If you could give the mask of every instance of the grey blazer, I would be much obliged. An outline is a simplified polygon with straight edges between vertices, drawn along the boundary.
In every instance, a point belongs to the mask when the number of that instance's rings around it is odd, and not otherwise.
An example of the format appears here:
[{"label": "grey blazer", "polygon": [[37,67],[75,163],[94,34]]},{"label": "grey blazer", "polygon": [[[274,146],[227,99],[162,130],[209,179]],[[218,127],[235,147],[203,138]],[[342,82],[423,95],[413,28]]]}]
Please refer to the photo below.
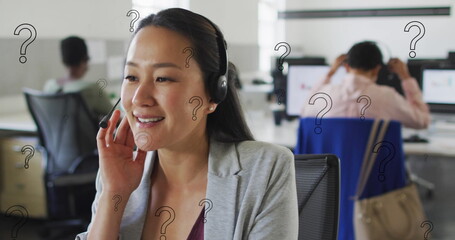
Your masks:
[{"label": "grey blazer", "polygon": [[[294,158],[292,152],[286,148],[267,143],[255,141],[246,141],[238,143],[223,143],[211,140],[210,145],[208,164],[208,179],[206,197],[213,202],[213,207],[206,215],[207,221],[204,226],[204,239],[209,240],[240,240],[245,239],[296,240],[298,236],[298,209],[295,176]],[[119,238],[123,240],[140,240],[145,220],[150,193],[150,176],[156,152],[149,152],[146,159],[144,173],[140,185],[132,194],[127,204],[121,223]],[[97,193],[92,208],[92,219],[96,212],[102,185],[98,174],[96,185]],[[76,239],[86,239],[87,231],[76,236]]]}]

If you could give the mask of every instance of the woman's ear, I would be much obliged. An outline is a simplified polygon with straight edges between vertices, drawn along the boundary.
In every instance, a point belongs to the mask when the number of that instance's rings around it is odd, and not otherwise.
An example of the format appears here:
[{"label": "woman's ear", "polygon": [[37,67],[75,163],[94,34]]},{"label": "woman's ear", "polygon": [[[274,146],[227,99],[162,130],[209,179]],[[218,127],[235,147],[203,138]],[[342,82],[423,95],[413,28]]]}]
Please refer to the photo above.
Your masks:
[{"label": "woman's ear", "polygon": [[215,111],[218,104],[216,104],[212,102],[210,102],[208,107],[207,110],[207,114],[213,113]]}]

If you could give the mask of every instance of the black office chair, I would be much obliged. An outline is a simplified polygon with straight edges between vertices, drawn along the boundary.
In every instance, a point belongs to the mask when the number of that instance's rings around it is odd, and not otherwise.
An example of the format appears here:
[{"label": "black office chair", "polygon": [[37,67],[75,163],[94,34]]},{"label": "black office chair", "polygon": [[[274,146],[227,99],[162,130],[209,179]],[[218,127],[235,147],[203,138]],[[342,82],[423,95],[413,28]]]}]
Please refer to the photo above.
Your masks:
[{"label": "black office chair", "polygon": [[303,155],[295,155],[295,162],[299,215],[299,240],[336,240],[338,232],[339,212],[340,173],[339,160],[337,156],[328,154],[307,154]]},{"label": "black office chair", "polygon": [[[90,215],[90,207],[96,192],[94,185],[98,168],[98,154],[96,148],[96,136],[98,128],[96,120],[91,114],[79,93],[44,94],[38,91],[30,89],[24,89],[25,98],[30,112],[37,126],[40,143],[44,149],[43,155],[45,160],[44,175],[49,221],[42,232],[43,237],[50,239],[48,235],[52,229],[59,229],[63,227],[78,227],[85,229],[89,223]],[[54,239],[62,238],[59,236]]]}]

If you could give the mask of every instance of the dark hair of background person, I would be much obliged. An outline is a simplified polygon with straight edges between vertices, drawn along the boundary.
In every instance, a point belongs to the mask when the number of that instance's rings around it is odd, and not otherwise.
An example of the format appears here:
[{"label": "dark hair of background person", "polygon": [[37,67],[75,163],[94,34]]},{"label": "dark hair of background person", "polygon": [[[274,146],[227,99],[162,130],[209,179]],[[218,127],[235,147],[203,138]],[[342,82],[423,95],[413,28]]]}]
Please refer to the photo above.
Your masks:
[{"label": "dark hair of background person", "polygon": [[[193,58],[198,64],[202,71],[206,89],[208,90],[211,83],[218,80],[219,72],[219,64],[220,60],[215,29],[205,18],[200,15],[184,9],[176,8],[170,8],[148,16],[141,21],[136,29],[135,34],[145,27],[150,26],[163,27],[176,32],[189,39],[193,49]],[[229,64],[228,71],[228,85],[226,98],[222,102],[218,104],[216,111],[208,115],[207,126],[208,136],[222,142],[239,142],[247,140],[254,140],[250,130],[245,121],[233,78],[238,74],[234,74],[233,64]],[[227,49],[226,41],[224,41],[225,47]],[[224,39],[220,31],[220,37]]]},{"label": "dark hair of background person", "polygon": [[365,41],[363,42],[357,43],[353,46],[352,46],[347,55],[347,62],[350,67],[367,71],[374,69],[377,65],[383,65],[382,58],[382,54],[375,42],[369,41]]},{"label": "dark hair of background person", "polygon": [[85,61],[89,60],[87,47],[85,42],[83,39],[76,36],[71,36],[62,40],[60,45],[61,49],[62,59],[63,63],[67,66],[76,66],[80,64]]}]

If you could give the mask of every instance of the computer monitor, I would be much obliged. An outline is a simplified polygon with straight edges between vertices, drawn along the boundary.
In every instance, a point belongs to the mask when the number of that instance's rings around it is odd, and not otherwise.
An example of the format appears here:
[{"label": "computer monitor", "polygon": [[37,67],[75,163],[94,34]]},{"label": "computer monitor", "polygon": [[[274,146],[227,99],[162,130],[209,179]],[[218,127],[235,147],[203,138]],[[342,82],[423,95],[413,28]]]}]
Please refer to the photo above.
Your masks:
[{"label": "computer monitor", "polygon": [[430,111],[434,113],[455,113],[455,66],[450,67],[424,67],[422,73],[422,81],[421,83],[424,101],[430,106]]},{"label": "computer monitor", "polygon": [[420,86],[421,89],[422,87],[422,72],[424,67],[440,67],[445,65],[448,63],[447,59],[409,59],[407,63],[408,68],[411,75],[413,77],[416,79]]},{"label": "computer monitor", "polygon": [[[324,65],[289,65],[286,88],[286,112],[288,116],[300,116],[302,109],[309,97],[310,91],[314,85],[318,82],[329,72],[330,66]],[[346,72],[345,68],[341,67],[332,77],[331,83],[339,84],[347,73]]]}]

